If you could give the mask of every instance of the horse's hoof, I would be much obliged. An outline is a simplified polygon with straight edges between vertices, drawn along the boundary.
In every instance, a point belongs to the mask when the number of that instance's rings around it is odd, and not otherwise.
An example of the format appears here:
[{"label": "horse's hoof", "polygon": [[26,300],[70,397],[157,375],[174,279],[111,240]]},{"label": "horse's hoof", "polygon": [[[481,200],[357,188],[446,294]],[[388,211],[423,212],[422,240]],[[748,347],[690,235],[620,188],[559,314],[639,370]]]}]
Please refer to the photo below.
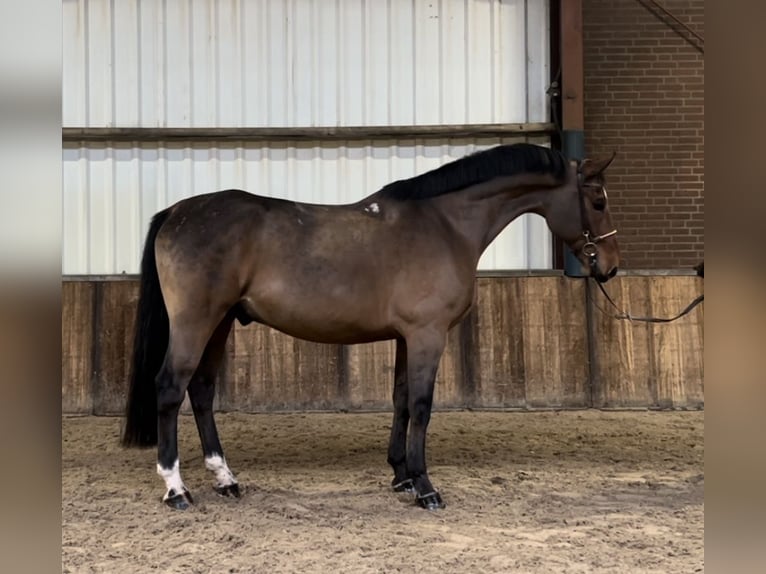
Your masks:
[{"label": "horse's hoof", "polygon": [[418,504],[423,508],[429,510],[437,510],[445,508],[445,505],[439,493],[437,492],[433,492],[423,495],[418,495],[417,500]]},{"label": "horse's hoof", "polygon": [[237,483],[232,483],[234,484],[223,486],[214,486],[215,492],[221,496],[227,497],[231,497],[239,499],[241,496],[239,487]]},{"label": "horse's hoof", "polygon": [[188,490],[184,489],[184,491],[180,493],[175,493],[174,491],[170,491],[164,499],[166,505],[175,510],[187,510],[193,503],[192,496]]},{"label": "horse's hoof", "polygon": [[396,492],[404,492],[410,494],[415,494],[415,488],[412,479],[409,478],[392,485],[393,490]]}]

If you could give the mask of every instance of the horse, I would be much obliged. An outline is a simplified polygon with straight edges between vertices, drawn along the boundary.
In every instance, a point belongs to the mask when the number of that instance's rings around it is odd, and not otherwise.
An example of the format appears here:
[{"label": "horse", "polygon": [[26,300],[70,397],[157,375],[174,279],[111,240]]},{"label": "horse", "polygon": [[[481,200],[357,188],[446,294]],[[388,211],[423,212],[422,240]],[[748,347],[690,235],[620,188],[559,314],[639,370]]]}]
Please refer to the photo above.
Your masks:
[{"label": "horse", "polygon": [[122,445],[126,447],[157,447],[157,472],[165,483],[164,503],[176,510],[186,509],[194,502],[180,475],[177,439],[179,407],[188,392],[207,468],[214,474],[217,494],[240,498],[240,487],[224,456],[214,419],[213,403],[216,375],[233,322],[257,322],[297,338],[321,343],[350,345],[385,340],[396,340],[392,422],[387,460],[393,471],[392,490],[413,495],[417,505],[433,511],[446,505],[428,477],[425,450],[427,428],[430,421],[435,378],[448,331],[466,316],[473,306],[475,277],[479,258],[491,242],[512,220],[525,213],[537,213],[578,258],[583,274],[603,283],[616,274],[620,251],[607,202],[604,172],[614,158],[567,160],[560,152],[538,145],[521,143],[489,147],[412,178],[394,181],[356,203],[337,205],[310,204],[256,195],[242,190],[230,189],[186,198],[152,216],[142,253],[134,345]]}]

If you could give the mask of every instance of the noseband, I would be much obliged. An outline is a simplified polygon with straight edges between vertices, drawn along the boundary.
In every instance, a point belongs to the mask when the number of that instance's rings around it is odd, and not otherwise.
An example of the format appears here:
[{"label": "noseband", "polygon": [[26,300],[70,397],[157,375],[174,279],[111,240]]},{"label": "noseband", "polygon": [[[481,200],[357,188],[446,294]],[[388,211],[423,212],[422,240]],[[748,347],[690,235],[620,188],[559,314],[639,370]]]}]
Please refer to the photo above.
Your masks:
[{"label": "noseband", "polygon": [[[617,234],[616,228],[604,234],[592,237],[590,228],[586,216],[585,200],[583,188],[585,187],[582,169],[582,163],[578,163],[577,170],[577,188],[579,197],[581,225],[583,230],[582,235],[586,239],[581,249],[582,254],[588,258],[590,267],[594,267],[596,263],[598,254],[597,243],[607,238]],[[602,187],[606,199],[606,190]]]}]

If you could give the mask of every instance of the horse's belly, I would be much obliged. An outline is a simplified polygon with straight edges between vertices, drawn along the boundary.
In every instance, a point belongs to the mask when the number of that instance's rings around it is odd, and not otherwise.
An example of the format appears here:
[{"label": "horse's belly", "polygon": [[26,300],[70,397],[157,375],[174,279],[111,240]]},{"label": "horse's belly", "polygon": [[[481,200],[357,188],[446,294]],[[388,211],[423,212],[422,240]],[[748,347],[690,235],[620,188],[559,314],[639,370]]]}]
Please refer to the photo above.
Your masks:
[{"label": "horse's belly", "polygon": [[269,325],[274,328],[288,335],[301,339],[318,343],[349,345],[392,339],[396,338],[396,334],[392,331],[386,330],[374,331],[376,330],[346,328],[328,329],[329,328],[320,329],[304,328],[306,327],[296,328],[293,323],[288,325]]},{"label": "horse's belly", "polygon": [[330,320],[314,321],[296,317],[275,317],[262,320],[260,322],[293,337],[318,343],[341,344],[351,344],[364,343],[395,338],[396,334],[392,330],[371,325],[362,325]]},{"label": "horse's belly", "polygon": [[389,326],[380,312],[368,305],[326,297],[304,297],[297,299],[285,292],[281,298],[262,297],[256,298],[245,297],[241,304],[247,315],[254,321],[269,326],[294,337],[320,343],[343,344],[363,343],[394,338],[396,334]]}]

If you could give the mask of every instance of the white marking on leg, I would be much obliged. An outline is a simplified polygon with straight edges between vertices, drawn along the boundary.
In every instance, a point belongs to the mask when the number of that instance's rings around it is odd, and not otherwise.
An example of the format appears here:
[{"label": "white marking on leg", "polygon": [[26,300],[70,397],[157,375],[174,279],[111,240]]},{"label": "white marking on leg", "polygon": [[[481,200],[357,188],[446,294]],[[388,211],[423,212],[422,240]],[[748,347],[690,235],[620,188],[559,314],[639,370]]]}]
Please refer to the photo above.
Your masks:
[{"label": "white marking on leg", "polygon": [[229,468],[224,458],[219,455],[214,455],[205,458],[205,464],[206,468],[214,473],[219,487],[229,486],[237,483],[233,473]]},{"label": "white marking on leg", "polygon": [[164,469],[158,462],[157,467],[157,472],[164,480],[166,485],[167,491],[162,500],[166,500],[169,498],[171,490],[175,494],[183,493],[186,489],[181,477],[180,472],[179,460],[176,459],[171,469]]}]

